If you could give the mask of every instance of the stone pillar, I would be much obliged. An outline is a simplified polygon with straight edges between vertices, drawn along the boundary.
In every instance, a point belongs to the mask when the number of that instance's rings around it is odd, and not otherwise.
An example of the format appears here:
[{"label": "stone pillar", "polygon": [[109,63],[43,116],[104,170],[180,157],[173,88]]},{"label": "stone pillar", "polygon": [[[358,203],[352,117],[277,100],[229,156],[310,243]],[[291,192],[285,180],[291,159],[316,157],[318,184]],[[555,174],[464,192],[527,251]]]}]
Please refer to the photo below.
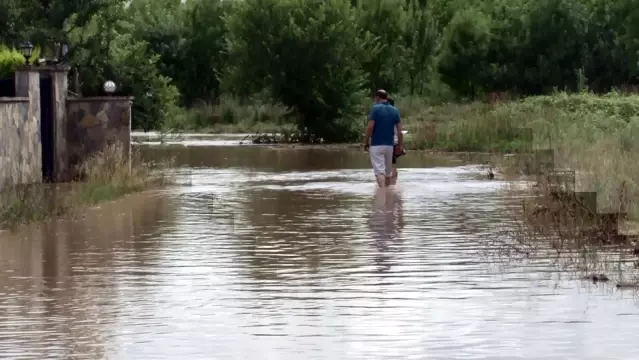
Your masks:
[{"label": "stone pillar", "polygon": [[54,174],[56,182],[65,181],[69,181],[69,158],[67,148],[67,111],[68,77],[69,67],[65,65],[52,67],[49,71],[51,75],[53,88],[53,103],[54,139]]},{"label": "stone pillar", "polygon": [[67,151],[69,162],[69,170],[73,177],[81,175],[77,170],[79,166],[93,154],[101,152],[110,144],[118,144],[128,157],[130,169],[131,165],[131,119],[132,97],[124,97],[106,96],[108,97],[67,98],[67,131],[66,135],[67,141]]},{"label": "stone pillar", "polygon": [[20,174],[19,183],[25,184],[42,182],[42,155],[40,133],[40,75],[38,71],[29,67],[25,67],[16,71],[15,76],[16,97],[25,97],[29,99],[29,104],[26,121],[18,129],[18,135],[20,139],[21,147],[21,155],[19,160]]}]

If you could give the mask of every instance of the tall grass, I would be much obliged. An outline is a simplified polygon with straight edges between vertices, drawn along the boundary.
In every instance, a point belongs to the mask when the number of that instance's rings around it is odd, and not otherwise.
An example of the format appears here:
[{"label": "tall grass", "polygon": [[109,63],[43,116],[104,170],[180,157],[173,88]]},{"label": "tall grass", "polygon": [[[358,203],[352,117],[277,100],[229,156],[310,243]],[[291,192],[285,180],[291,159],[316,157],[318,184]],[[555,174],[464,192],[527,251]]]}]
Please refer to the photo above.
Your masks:
[{"label": "tall grass", "polygon": [[[478,102],[461,104],[449,103],[441,105],[429,105],[423,102],[417,107],[413,99],[400,99],[397,103],[402,115],[402,120],[411,133],[411,147],[422,149],[432,148],[455,151],[494,151],[505,152],[530,149],[530,141],[522,144],[526,130],[532,131],[534,146],[554,146],[567,140],[573,145],[583,135],[587,136],[586,143],[604,136],[609,139],[612,132],[616,140],[621,139],[627,151],[631,145],[632,132],[637,125],[636,119],[639,109],[639,95],[625,96],[615,93],[599,96],[585,93],[572,95],[559,93],[551,96],[530,97],[517,101],[490,104]],[[550,144],[554,139],[557,144]]]},{"label": "tall grass", "polygon": [[[521,188],[511,187],[505,190],[512,196],[504,198],[511,202],[503,212],[504,223],[496,224],[497,228],[493,234],[485,237],[481,240],[485,248],[484,252],[500,263],[528,263],[541,260],[564,276],[579,278],[585,281],[596,282],[613,280],[619,288],[634,287],[639,281],[636,270],[637,260],[630,243],[602,243],[602,238],[584,236],[584,229],[590,228],[592,224],[583,217],[574,216],[574,209],[568,211],[566,207],[546,196],[526,197]],[[541,189],[540,194],[545,192]]]},{"label": "tall grass", "polygon": [[[407,147],[414,149],[434,149],[444,151],[494,152],[514,152],[524,150],[530,143],[526,136],[526,128],[538,118],[539,114],[533,114],[518,110],[513,102],[497,106],[479,102],[463,104],[449,103],[438,105],[426,106],[420,111],[412,111],[406,116],[402,115],[402,122],[410,134],[407,138]],[[398,103],[400,110],[404,114],[402,104]]]},{"label": "tall grass", "polygon": [[[578,192],[596,192],[596,210],[597,214],[612,213],[627,213],[628,220],[639,221],[639,161],[639,144],[636,140],[639,136],[639,96],[614,93],[599,96],[587,93],[572,94],[558,93],[550,96],[529,97],[520,100],[488,104],[479,102],[464,104],[425,105],[421,110],[409,109],[403,120],[409,131],[407,146],[414,149],[434,149],[448,151],[470,151],[531,154],[539,150],[550,150],[555,169],[576,170],[574,190]],[[537,179],[547,183],[555,181],[547,177]],[[547,184],[549,189],[558,184]],[[401,112],[403,105],[397,101]]]},{"label": "tall grass", "polygon": [[289,127],[293,122],[291,118],[291,110],[281,105],[268,100],[263,97],[257,97],[242,102],[236,98],[228,96],[223,96],[214,103],[208,102],[199,102],[189,109],[182,111],[167,119],[163,125],[164,130],[197,131],[215,133],[237,133],[276,132],[283,128]]},{"label": "tall grass", "polygon": [[61,184],[37,184],[17,186],[4,186],[0,192],[0,228],[11,228],[17,225],[54,217],[72,215],[86,207],[105,201],[113,200],[125,195],[168,183],[170,179],[167,171],[171,164],[171,160],[157,164],[145,162],[136,151],[129,157],[121,146],[115,145],[109,145],[102,151],[91,156],[79,167],[84,176],[84,181],[80,182]]}]

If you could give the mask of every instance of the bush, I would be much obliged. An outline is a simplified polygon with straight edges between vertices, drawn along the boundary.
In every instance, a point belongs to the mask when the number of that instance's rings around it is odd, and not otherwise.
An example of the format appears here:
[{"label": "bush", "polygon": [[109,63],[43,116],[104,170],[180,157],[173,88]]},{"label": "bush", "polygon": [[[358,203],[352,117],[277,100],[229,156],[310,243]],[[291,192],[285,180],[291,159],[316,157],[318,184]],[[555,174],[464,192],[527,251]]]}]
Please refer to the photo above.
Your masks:
[{"label": "bush", "polygon": [[0,78],[4,78],[12,76],[16,69],[25,64],[25,60],[23,55],[14,49],[10,49],[6,47],[2,46],[0,49]]},{"label": "bush", "polygon": [[[17,69],[25,64],[25,58],[19,51],[15,49],[11,49],[3,45],[0,45],[0,78],[6,78],[12,76]],[[39,47],[36,47],[33,52],[30,58],[30,63],[32,63],[39,57],[40,51]]]}]

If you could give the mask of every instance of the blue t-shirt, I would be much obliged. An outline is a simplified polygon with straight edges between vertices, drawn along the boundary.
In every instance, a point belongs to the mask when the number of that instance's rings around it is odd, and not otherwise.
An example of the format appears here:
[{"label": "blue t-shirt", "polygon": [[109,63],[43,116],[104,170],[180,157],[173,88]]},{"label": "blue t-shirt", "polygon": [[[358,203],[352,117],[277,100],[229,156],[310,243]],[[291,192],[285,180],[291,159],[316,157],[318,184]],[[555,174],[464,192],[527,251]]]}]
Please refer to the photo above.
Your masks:
[{"label": "blue t-shirt", "polygon": [[395,125],[400,122],[400,116],[397,108],[387,103],[378,103],[373,106],[369,115],[369,121],[372,120],[375,122],[371,138],[371,146],[378,146],[383,145],[394,146],[394,135]]}]

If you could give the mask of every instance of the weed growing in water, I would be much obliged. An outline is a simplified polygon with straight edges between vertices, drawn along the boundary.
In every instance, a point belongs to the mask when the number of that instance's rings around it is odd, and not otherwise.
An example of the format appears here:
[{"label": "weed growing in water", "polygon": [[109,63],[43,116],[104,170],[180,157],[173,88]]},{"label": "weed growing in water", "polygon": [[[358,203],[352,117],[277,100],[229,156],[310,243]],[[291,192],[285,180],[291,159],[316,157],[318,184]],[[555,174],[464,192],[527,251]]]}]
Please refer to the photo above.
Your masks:
[{"label": "weed growing in water", "polygon": [[129,156],[120,145],[109,145],[102,151],[91,156],[81,165],[80,169],[84,176],[84,181],[71,183],[55,184],[36,184],[12,186],[4,186],[0,192],[0,228],[11,228],[17,225],[59,216],[71,215],[84,207],[107,201],[116,199],[127,194],[169,184],[171,180],[168,170],[171,166],[173,160],[169,160],[159,163],[150,163],[143,160],[137,151]]}]

